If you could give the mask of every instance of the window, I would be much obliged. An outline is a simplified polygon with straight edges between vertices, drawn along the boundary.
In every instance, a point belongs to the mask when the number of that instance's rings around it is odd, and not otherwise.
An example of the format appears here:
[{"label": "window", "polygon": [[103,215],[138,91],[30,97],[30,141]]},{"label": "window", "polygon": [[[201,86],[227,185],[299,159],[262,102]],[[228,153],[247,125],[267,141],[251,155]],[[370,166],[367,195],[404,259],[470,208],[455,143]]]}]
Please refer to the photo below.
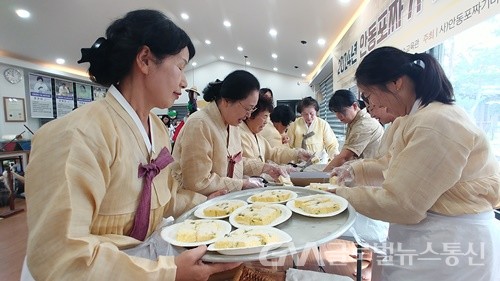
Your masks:
[{"label": "window", "polygon": [[320,92],[322,96],[322,99],[320,103],[320,107],[319,116],[323,119],[327,121],[334,132],[338,140],[339,144],[339,149],[342,147],[345,141],[346,125],[339,120],[334,113],[329,110],[328,105],[329,101],[333,94],[333,74],[330,74],[326,79],[319,84]]},{"label": "window", "polygon": [[500,15],[497,15],[445,41],[432,51],[440,61],[454,88],[456,103],[466,109],[479,127],[483,129],[493,147],[496,158],[500,161]]}]

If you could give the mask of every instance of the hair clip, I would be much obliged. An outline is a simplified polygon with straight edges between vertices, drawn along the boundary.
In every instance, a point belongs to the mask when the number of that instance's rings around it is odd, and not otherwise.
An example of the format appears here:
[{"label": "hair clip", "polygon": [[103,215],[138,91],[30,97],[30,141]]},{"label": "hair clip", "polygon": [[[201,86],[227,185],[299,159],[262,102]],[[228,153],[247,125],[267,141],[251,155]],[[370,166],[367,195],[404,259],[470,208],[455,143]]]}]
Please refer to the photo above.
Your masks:
[{"label": "hair clip", "polygon": [[91,62],[91,57],[94,55],[95,51],[104,46],[107,41],[109,40],[105,39],[107,38],[101,37],[97,39],[90,48],[82,48],[81,51],[82,56],[78,63]]}]

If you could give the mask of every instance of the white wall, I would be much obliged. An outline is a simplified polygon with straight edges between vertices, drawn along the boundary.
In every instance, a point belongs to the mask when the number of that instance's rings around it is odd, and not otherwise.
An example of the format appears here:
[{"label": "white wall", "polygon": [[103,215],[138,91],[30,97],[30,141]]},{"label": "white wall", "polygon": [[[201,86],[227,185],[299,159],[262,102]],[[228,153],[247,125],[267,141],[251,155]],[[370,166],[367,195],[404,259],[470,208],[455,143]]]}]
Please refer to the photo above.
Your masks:
[{"label": "white wall", "polygon": [[[26,94],[26,79],[16,84],[11,84],[5,79],[3,79],[3,74],[6,69],[11,66],[0,64],[0,72],[1,76],[0,81],[0,97],[2,105],[0,107],[0,138],[10,140],[16,135],[23,131],[27,131],[22,134],[24,139],[31,139],[31,134],[25,129],[24,125],[28,126],[30,129],[34,130],[38,129],[39,125],[38,119],[30,118],[28,112],[28,100]],[[25,98],[25,106],[26,122],[5,122],[5,115],[3,97]],[[19,68],[19,69],[24,73],[23,69]]]},{"label": "white wall", "polygon": [[[186,76],[190,88],[193,84],[201,92],[208,83],[216,80],[217,79],[223,80],[229,73],[239,69],[247,70],[257,77],[260,83],[261,88],[270,88],[274,94],[274,100],[302,99],[304,97],[314,95],[310,87],[299,78],[278,73],[255,68],[243,66],[222,61],[218,61],[204,66],[198,67],[194,70],[194,84],[193,81],[193,70],[187,71]],[[187,104],[188,98],[186,93],[178,100],[176,104]],[[199,99],[203,99],[201,95]]]}]

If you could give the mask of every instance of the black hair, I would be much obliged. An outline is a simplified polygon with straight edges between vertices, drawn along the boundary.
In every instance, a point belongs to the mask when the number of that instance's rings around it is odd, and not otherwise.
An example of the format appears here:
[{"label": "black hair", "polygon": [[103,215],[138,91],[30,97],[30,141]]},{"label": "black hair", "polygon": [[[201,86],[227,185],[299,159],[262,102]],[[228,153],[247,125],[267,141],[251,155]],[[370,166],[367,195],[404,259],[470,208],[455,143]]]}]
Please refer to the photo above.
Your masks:
[{"label": "black hair", "polygon": [[345,89],[342,89],[335,91],[329,101],[329,110],[333,112],[342,112],[348,107],[352,106],[353,104],[358,102],[354,93],[353,93],[349,90]]},{"label": "black hair", "polygon": [[261,88],[259,82],[255,76],[249,72],[242,70],[236,70],[225,77],[224,81],[217,80],[208,84],[203,91],[203,97],[205,101],[209,102],[213,101],[217,101],[223,98],[233,102],[243,100],[247,98],[250,95],[252,91],[257,91]]},{"label": "black hair", "polygon": [[279,105],[274,108],[274,109],[272,113],[270,114],[270,118],[272,122],[276,123],[280,122],[282,125],[287,126],[292,122],[295,121],[296,116],[293,111],[289,106],[285,105]]},{"label": "black hair", "polygon": [[37,76],[36,80],[39,81],[37,80],[41,80],[43,83],[43,77],[39,76]]},{"label": "black hair", "polygon": [[89,62],[90,66],[88,70],[92,81],[107,87],[118,82],[126,76],[131,70],[135,58],[137,54],[143,46],[148,46],[158,61],[159,64],[165,57],[175,55],[187,46],[189,53],[189,60],[195,55],[195,48],[189,36],[180,28],[172,22],[169,18],[159,11],[143,9],[129,12],[123,18],[115,20],[106,30],[106,39],[101,37],[95,42],[91,48],[86,48],[82,49],[82,58],[78,63]]},{"label": "black hair", "polygon": [[[363,58],[355,73],[357,84],[366,87],[375,86],[382,90],[387,91],[386,84],[406,75],[413,81],[415,86],[416,98],[421,100],[421,104],[425,106],[434,101],[438,101],[447,104],[452,104],[455,100],[452,86],[439,63],[432,55],[424,53],[419,53],[411,54],[393,47],[381,47],[374,50]],[[414,62],[419,61],[423,62],[424,66],[422,66]]]},{"label": "black hair", "polygon": [[357,101],[359,105],[359,108],[362,109],[366,108],[366,104],[363,100],[359,100],[359,98]]},{"label": "black hair", "polygon": [[297,110],[300,114],[302,112],[303,108],[311,106],[314,106],[315,109],[318,113],[319,109],[319,105],[317,101],[313,98],[309,96],[309,97],[304,98],[298,103]]},{"label": "black hair", "polygon": [[257,109],[251,114],[251,118],[255,118],[260,112],[267,111],[270,113],[274,112],[273,111],[273,99],[266,96],[263,94],[259,94],[259,99],[257,104],[255,108]]},{"label": "black hair", "polygon": [[266,94],[264,93],[270,92],[271,96],[272,99],[274,96],[274,95],[271,89],[269,88],[261,88],[259,91],[259,95]]}]

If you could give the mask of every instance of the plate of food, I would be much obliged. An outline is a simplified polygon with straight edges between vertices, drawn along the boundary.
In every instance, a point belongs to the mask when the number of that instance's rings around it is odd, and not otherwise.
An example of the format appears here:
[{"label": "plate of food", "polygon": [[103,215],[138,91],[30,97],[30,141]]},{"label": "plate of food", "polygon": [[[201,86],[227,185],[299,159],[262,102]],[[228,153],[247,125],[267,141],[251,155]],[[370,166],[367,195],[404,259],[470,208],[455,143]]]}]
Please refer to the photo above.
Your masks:
[{"label": "plate of food", "polygon": [[314,194],[316,195],[311,195],[297,198],[293,200],[287,202],[286,206],[294,212],[304,216],[313,217],[329,217],[334,216],[343,212],[348,206],[347,200],[339,196],[332,194]]},{"label": "plate of food", "polygon": [[215,251],[223,255],[245,255],[259,253],[263,251],[269,251],[278,248],[283,245],[292,241],[292,237],[290,235],[283,231],[273,227],[259,227],[254,229],[246,228],[242,228],[235,230],[208,246],[208,251]]},{"label": "plate of food", "polygon": [[292,213],[290,209],[283,205],[279,204],[253,203],[246,206],[241,207],[234,211],[229,217],[229,221],[234,227],[239,228],[257,227],[268,226],[275,226],[282,223],[286,221],[291,217]]},{"label": "plate of food", "polygon": [[232,227],[228,222],[221,220],[186,220],[182,222],[165,227],[161,232],[161,237],[166,241],[173,245],[183,247],[195,247],[201,245],[208,245],[223,237],[231,231]]},{"label": "plate of food", "polygon": [[284,203],[290,200],[297,198],[297,193],[293,191],[289,190],[281,189],[274,189],[272,190],[268,190],[254,194],[247,198],[247,202],[252,203],[273,203],[275,204]]},{"label": "plate of food", "polygon": [[194,213],[196,217],[204,219],[220,219],[229,217],[232,212],[240,207],[247,205],[247,202],[240,200],[235,199],[233,200],[225,200],[219,201],[207,206],[203,206],[197,209]]},{"label": "plate of food", "polygon": [[334,190],[339,186],[334,184],[328,183],[311,183],[308,185],[304,187],[317,190],[327,191],[332,190]]}]

